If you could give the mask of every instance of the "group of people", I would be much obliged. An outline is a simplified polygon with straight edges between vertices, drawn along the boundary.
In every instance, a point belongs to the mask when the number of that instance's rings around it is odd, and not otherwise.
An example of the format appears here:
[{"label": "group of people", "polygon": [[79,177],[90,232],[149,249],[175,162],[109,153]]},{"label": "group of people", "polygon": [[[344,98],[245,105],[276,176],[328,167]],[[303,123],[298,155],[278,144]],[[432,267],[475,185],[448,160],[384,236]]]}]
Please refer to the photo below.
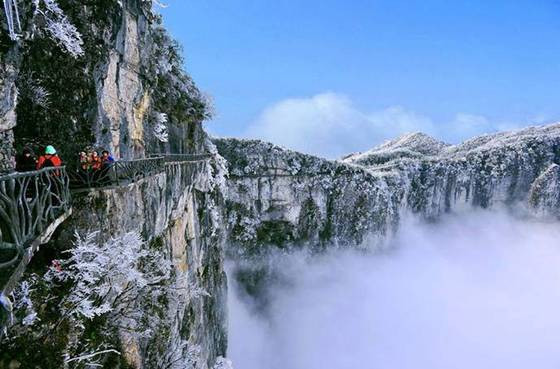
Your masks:
[{"label": "group of people", "polygon": [[114,159],[107,150],[103,150],[101,156],[95,151],[90,151],[89,153],[83,152],[85,151],[80,152],[79,157],[80,169],[87,171],[93,170],[95,171],[100,170],[106,167],[114,162]]},{"label": "group of people", "polygon": [[[58,155],[56,149],[51,145],[47,145],[43,154],[37,158],[33,150],[29,147],[25,147],[20,155],[16,156],[16,171],[21,172],[25,172],[37,170],[50,167],[58,167],[63,165],[63,162]],[[94,170],[95,171],[103,169],[114,162],[114,159],[107,150],[103,150],[100,157],[97,151],[83,152],[79,153],[79,169],[86,171]]]},{"label": "group of people", "polygon": [[24,148],[22,153],[16,157],[16,170],[20,172],[24,172],[38,170],[49,167],[58,167],[63,165],[62,161],[58,155],[56,149],[51,145],[46,146],[43,156],[41,154],[38,159],[31,148],[27,147]]}]

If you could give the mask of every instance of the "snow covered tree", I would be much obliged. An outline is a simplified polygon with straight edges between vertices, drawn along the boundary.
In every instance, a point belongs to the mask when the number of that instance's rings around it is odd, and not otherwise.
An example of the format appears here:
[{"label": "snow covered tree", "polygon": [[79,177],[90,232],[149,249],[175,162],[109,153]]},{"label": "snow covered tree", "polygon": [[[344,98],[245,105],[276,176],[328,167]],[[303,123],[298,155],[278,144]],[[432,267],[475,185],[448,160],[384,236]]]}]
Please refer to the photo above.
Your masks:
[{"label": "snow covered tree", "polygon": [[169,34],[161,24],[153,29],[154,45],[152,62],[149,68],[149,74],[155,77],[156,85],[154,91],[155,109],[168,114],[169,123],[187,123],[193,121],[203,121],[212,117],[213,112],[211,99],[199,90],[190,76],[183,71],[184,60],[181,46]]},{"label": "snow covered tree", "polygon": [[[32,17],[31,23],[36,26],[39,31],[43,31],[61,47],[61,49],[76,58],[84,54],[83,43],[82,36],[75,26],[70,22],[68,18],[60,7],[56,0],[31,0],[33,19]],[[5,14],[9,37],[14,41],[18,40],[23,32],[18,0],[3,0]]]},{"label": "snow covered tree", "polygon": [[154,130],[153,128],[154,136],[161,142],[168,142],[169,137],[167,124],[168,122],[168,118],[167,114],[163,113],[156,112],[154,119]]},{"label": "snow covered tree", "polygon": [[171,267],[170,262],[162,259],[145,246],[138,233],[128,233],[104,243],[97,242],[98,232],[94,232],[83,237],[77,234],[75,247],[68,251],[70,258],[63,260],[57,260],[55,265],[51,268],[44,278],[53,283],[61,283],[70,282],[72,286],[61,305],[62,316],[89,319],[108,313],[129,319],[140,318],[135,316],[136,306],[143,298],[157,298],[163,291],[156,287],[170,279]]},{"label": "snow covered tree", "polygon": [[168,6],[167,4],[159,0],[142,0],[146,3],[153,6],[154,7],[167,8]]},{"label": "snow covered tree", "polygon": [[33,0],[35,15],[39,15],[42,16],[45,22],[45,30],[56,43],[65,51],[74,57],[78,57],[84,54],[82,37],[75,26],[70,22],[58,4],[55,0]]},{"label": "snow covered tree", "polygon": [[216,363],[213,369],[233,369],[233,363],[229,360],[225,358],[221,357],[219,357],[216,361]]}]

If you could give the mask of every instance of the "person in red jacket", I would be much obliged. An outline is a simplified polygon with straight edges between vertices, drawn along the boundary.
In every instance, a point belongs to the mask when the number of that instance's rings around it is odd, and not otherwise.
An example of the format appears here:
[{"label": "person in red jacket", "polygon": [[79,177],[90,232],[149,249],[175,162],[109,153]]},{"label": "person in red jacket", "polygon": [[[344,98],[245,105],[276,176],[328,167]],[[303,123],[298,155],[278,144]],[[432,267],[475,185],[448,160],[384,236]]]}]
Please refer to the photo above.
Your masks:
[{"label": "person in red jacket", "polygon": [[[45,168],[54,167],[58,167],[62,166],[62,161],[57,154],[55,148],[50,145],[45,148],[45,154],[40,157],[37,163],[37,170]],[[51,202],[52,206],[57,207],[62,203],[61,196],[61,192],[60,181],[53,181],[49,180],[50,184],[49,186],[51,194]],[[51,179],[57,178],[61,176],[61,172],[59,170],[55,170],[49,173]]]},{"label": "person in red jacket", "polygon": [[45,150],[45,154],[41,156],[40,157],[37,163],[37,170],[49,167],[57,167],[62,166],[62,161],[57,154],[55,149],[52,145],[48,145]]},{"label": "person in red jacket", "polygon": [[91,154],[91,167],[93,170],[97,170],[101,169],[102,165],[102,161],[97,152],[95,151],[94,150]]}]

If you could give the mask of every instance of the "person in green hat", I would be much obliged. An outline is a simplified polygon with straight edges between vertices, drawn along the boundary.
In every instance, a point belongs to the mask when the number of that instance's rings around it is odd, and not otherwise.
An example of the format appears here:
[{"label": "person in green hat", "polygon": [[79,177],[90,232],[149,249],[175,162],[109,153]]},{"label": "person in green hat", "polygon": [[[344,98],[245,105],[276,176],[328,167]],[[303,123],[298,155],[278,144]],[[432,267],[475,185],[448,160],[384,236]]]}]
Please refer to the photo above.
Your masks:
[{"label": "person in green hat", "polygon": [[44,168],[51,167],[57,167],[62,166],[62,161],[57,154],[57,153],[54,147],[50,145],[48,145],[45,149],[45,154],[41,156],[40,157],[37,163],[37,170]]}]

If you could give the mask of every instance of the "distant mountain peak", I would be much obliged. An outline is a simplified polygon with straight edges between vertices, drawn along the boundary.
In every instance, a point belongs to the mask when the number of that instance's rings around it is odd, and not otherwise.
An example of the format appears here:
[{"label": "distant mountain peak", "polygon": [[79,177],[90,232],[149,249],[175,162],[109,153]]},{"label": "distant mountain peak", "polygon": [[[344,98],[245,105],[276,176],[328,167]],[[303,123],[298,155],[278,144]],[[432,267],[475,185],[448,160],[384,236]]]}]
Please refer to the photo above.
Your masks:
[{"label": "distant mountain peak", "polygon": [[405,134],[395,139],[388,141],[365,152],[348,155],[342,159],[342,161],[359,164],[374,163],[379,164],[391,158],[402,157],[437,156],[446,148],[450,145],[421,132],[414,132]]},{"label": "distant mountain peak", "polygon": [[450,146],[450,145],[421,132],[415,132],[411,133],[405,134],[396,139],[388,141],[373,149],[374,151],[389,150],[406,149],[426,155],[436,155],[440,153],[443,148]]}]

